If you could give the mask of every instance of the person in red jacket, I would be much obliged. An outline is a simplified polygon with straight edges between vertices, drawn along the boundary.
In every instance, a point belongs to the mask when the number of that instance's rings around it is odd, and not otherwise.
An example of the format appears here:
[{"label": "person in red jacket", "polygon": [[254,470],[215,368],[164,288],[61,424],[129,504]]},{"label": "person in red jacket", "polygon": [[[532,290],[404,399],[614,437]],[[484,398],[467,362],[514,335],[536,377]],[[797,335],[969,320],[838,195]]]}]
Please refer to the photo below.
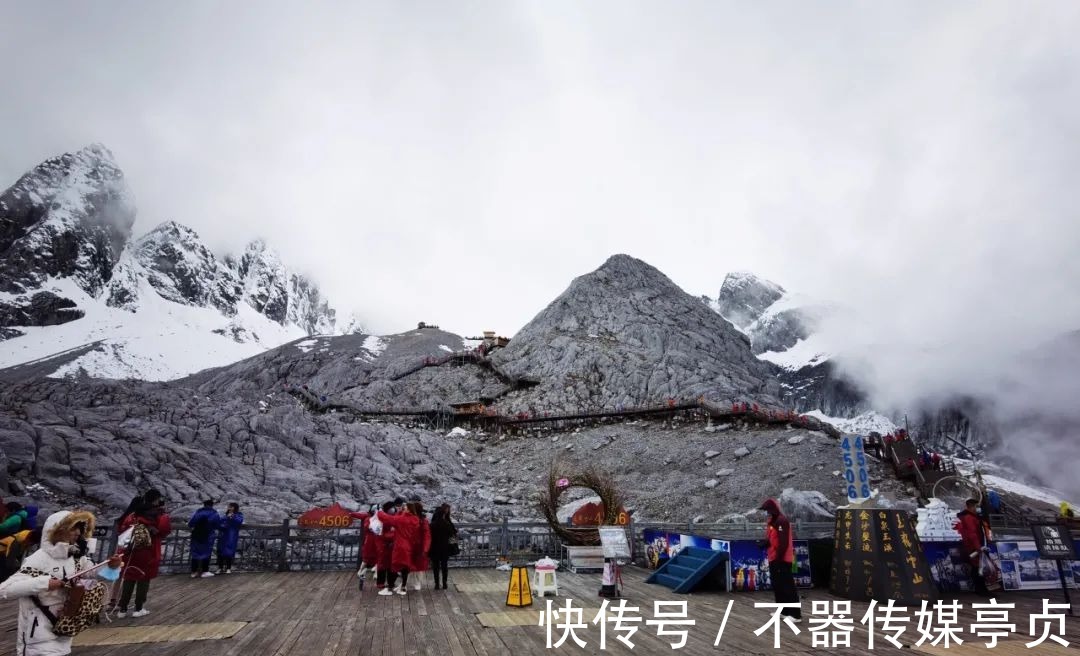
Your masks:
[{"label": "person in red jacket", "polygon": [[[390,589],[395,587],[397,576],[396,572],[392,569],[392,555],[394,546],[395,532],[393,527],[383,523],[381,535],[377,536],[378,542],[377,550],[378,554],[376,561],[377,567],[376,578],[377,588],[380,594],[391,594]],[[385,514],[398,512],[394,501],[383,503],[381,511],[375,514],[378,516]]]},{"label": "person in red jacket", "polygon": [[359,555],[360,561],[357,576],[361,578],[361,587],[368,572],[376,569],[381,556],[380,552],[381,542],[380,536],[373,533],[370,528],[370,520],[377,508],[373,505],[369,512],[351,512],[350,517],[361,520],[362,545]]},{"label": "person in red jacket", "polygon": [[[776,603],[800,603],[792,569],[794,561],[794,537],[790,522],[786,516],[782,514],[777,502],[770,498],[759,507],[768,513],[769,517],[766,527],[766,537],[767,557],[769,564],[770,579]],[[782,609],[782,614],[791,617],[794,622],[801,622],[801,607]]]},{"label": "person in red jacket", "polygon": [[410,572],[414,577],[414,590],[421,591],[423,574],[429,568],[429,555],[431,544],[431,534],[430,525],[421,502],[417,500],[409,504],[411,507],[410,512],[418,518],[418,537],[413,547],[413,556]]},{"label": "person in red jacket", "polygon": [[120,533],[137,524],[145,525],[151,537],[150,546],[128,547],[124,556],[124,565],[121,577],[122,583],[117,616],[121,618],[126,616],[133,591],[135,596],[133,618],[142,617],[150,613],[144,606],[151,581],[158,576],[162,553],[162,542],[171,531],[171,519],[164,509],[164,498],[158,490],[150,489],[141,498],[132,510],[120,518],[119,528]]},{"label": "person in red jacket", "polygon": [[954,527],[960,534],[962,553],[969,563],[972,581],[972,590],[976,593],[982,595],[989,595],[985,579],[981,574],[981,560],[989,550],[987,545],[989,536],[987,525],[978,513],[978,502],[974,499],[967,499],[965,509],[957,514],[958,520]]},{"label": "person in red jacket", "polygon": [[[400,579],[393,591],[400,595],[405,595],[410,571],[412,567],[416,546],[422,538],[419,532],[419,519],[413,512],[414,504],[405,504],[400,514],[391,514],[381,511],[376,515],[385,527],[394,528],[394,535],[390,563],[391,571],[400,575]],[[389,587],[380,591],[379,595],[387,595],[392,594]]]}]

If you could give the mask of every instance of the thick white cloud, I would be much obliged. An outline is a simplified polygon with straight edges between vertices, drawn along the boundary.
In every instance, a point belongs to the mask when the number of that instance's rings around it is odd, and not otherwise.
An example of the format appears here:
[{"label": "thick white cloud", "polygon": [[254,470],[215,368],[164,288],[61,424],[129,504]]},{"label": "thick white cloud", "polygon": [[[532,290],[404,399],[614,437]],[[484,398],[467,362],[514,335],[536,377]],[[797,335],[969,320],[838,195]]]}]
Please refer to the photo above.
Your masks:
[{"label": "thick white cloud", "polygon": [[377,332],[395,332],[423,319],[466,334],[489,328],[512,334],[577,276],[620,251],[648,260],[692,292],[715,294],[724,271],[744,268],[852,309],[827,332],[853,358],[874,361],[865,378],[882,397],[902,403],[927,391],[925,384],[977,376],[1005,347],[1080,325],[1076,171],[1080,169],[1079,5],[1072,3],[715,3],[543,2],[431,3],[8,3],[3,20],[0,180],[10,181],[43,158],[99,140],[114,150],[138,197],[138,232],[171,218],[191,226],[222,251],[261,235],[316,278],[342,310],[357,309]]}]

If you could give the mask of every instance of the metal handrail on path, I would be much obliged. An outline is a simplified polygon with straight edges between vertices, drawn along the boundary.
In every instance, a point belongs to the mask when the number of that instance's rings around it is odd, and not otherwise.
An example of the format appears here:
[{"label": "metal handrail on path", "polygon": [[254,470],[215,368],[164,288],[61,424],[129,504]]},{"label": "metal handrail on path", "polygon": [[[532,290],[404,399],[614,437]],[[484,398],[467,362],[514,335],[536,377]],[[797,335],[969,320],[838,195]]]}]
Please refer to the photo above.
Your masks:
[{"label": "metal handrail on path", "polygon": [[[245,524],[241,529],[232,571],[304,571],[345,570],[358,568],[362,537],[359,524],[345,528],[305,528],[288,519],[279,524]],[[558,537],[546,522],[503,522],[476,523],[456,523],[460,553],[449,561],[452,567],[491,567],[502,562],[522,563],[535,561],[545,556],[558,558],[563,549]],[[743,520],[710,524],[680,523],[631,523],[625,527],[635,559],[643,559],[645,552],[644,531],[652,529],[664,532],[727,540],[757,540],[763,536],[763,524]],[[191,534],[186,524],[177,524],[163,542],[161,571],[164,575],[190,571]],[[799,539],[827,538],[833,536],[834,522],[808,522],[794,521],[795,533]],[[115,552],[117,536],[113,527],[100,527],[97,532],[96,559]],[[216,550],[210,566],[216,568]]]}]

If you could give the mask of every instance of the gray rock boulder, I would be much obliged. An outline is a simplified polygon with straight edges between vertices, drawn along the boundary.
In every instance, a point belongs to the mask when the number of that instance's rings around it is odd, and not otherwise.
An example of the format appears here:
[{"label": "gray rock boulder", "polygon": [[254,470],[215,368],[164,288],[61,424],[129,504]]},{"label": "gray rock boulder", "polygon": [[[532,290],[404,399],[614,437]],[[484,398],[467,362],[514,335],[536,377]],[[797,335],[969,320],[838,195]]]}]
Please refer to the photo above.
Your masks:
[{"label": "gray rock boulder", "polygon": [[791,488],[784,488],[778,500],[783,511],[789,518],[805,521],[829,521],[835,518],[836,504],[818,490],[798,490]]}]

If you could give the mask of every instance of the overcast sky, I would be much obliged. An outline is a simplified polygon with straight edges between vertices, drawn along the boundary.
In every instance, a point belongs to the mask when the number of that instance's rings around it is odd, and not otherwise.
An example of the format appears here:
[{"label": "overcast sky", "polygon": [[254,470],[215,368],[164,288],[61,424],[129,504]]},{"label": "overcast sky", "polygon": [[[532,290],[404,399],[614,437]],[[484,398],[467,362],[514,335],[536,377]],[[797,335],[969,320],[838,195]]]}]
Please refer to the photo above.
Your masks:
[{"label": "overcast sky", "polygon": [[856,358],[889,347],[868,374],[877,388],[973,374],[1006,347],[1080,326],[1080,222],[1077,209],[1080,165],[1080,3],[1072,2],[700,2],[198,2],[16,2],[0,1],[0,61],[5,62],[0,107],[0,184],[6,184],[46,157],[99,141],[113,150],[137,197],[139,234],[170,218],[191,226],[217,251],[235,250],[259,235],[317,281],[339,309],[357,311],[375,333],[401,332],[423,319],[464,335],[487,329],[514,333],[579,276],[621,251],[654,264],[690,293],[715,295],[726,271],[747,270],[851,309],[829,328],[830,338]]}]

